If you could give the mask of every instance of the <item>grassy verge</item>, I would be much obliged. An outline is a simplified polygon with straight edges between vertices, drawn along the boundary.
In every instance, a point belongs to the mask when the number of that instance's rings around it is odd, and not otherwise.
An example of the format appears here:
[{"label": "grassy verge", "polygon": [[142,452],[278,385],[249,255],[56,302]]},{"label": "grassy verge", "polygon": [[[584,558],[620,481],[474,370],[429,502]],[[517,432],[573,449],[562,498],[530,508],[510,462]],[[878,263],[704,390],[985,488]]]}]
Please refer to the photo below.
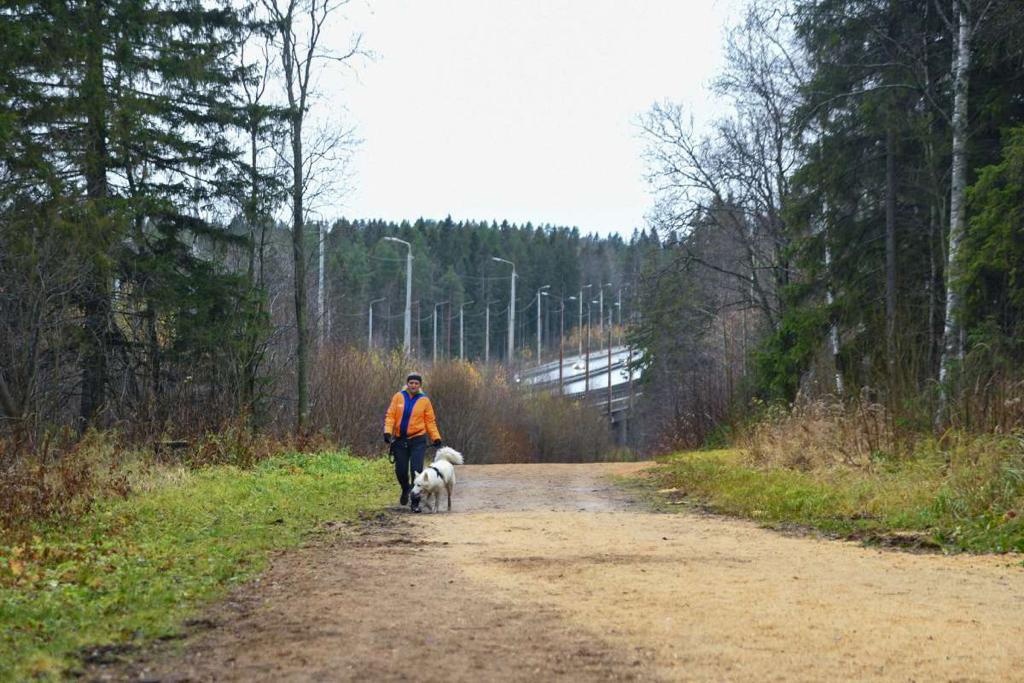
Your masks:
[{"label": "grassy verge", "polygon": [[0,680],[55,678],[74,666],[83,648],[97,645],[136,643],[174,634],[184,619],[203,604],[261,569],[270,550],[296,545],[323,520],[350,520],[384,505],[392,492],[387,462],[358,460],[337,452],[314,455],[288,455],[269,459],[249,471],[226,466],[193,471],[159,471],[147,483],[149,490],[118,501],[104,501],[72,524],[41,526],[31,542],[11,545],[0,539]]},{"label": "grassy verge", "polygon": [[739,449],[682,453],[660,459],[647,485],[665,508],[686,503],[697,504],[718,512],[745,517],[776,527],[799,525],[847,538],[920,547],[937,547],[947,551],[993,552],[1024,552],[1024,526],[1021,513],[1024,503],[1024,464],[1019,453],[993,448],[973,456],[926,450],[897,462],[880,462],[864,468],[831,467],[804,471],[789,468],[757,466]]}]

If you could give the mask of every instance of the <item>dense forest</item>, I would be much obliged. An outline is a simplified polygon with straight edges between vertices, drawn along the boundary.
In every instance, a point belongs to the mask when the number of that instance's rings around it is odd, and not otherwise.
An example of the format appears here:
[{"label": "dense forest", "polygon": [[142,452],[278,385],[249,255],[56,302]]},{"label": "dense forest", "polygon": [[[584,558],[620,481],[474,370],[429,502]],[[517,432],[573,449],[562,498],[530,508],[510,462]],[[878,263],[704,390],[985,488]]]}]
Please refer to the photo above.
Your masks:
[{"label": "dense forest", "polygon": [[[119,427],[144,434],[212,429],[241,415],[259,427],[307,429],[312,406],[309,379],[326,349],[351,347],[393,350],[402,348],[406,249],[385,236],[408,242],[413,260],[412,363],[463,357],[506,364],[511,270],[494,256],[516,264],[516,361],[535,355],[537,291],[546,286],[540,323],[550,348],[563,324],[571,333],[586,310],[587,321],[620,301],[637,271],[636,252],[617,237],[602,240],[570,228],[431,220],[394,224],[372,220],[311,220],[309,206],[325,197],[351,149],[351,132],[315,130],[306,117],[319,62],[357,60],[362,53],[357,34],[343,54],[316,42],[336,3],[267,0],[248,6],[173,0],[120,0],[104,4],[12,2],[3,7],[0,231],[0,429],[33,443],[54,428]],[[585,282],[603,283],[591,293],[600,306],[574,307]],[[371,308],[376,325],[369,340]]]},{"label": "dense forest", "polygon": [[665,436],[677,444],[693,444],[763,401],[797,401],[825,396],[885,406],[894,425],[925,432],[950,426],[1005,430],[1020,427],[1024,321],[1021,143],[1024,126],[1024,4],[1012,0],[894,1],[874,0],[754,2],[726,36],[726,64],[713,87],[731,111],[708,129],[694,130],[684,105],[660,102],[642,117],[649,171],[659,204],[652,226],[664,245],[649,262],[638,339],[655,365],[651,379],[667,398]]},{"label": "dense forest", "polygon": [[[411,351],[418,363],[458,358],[507,365],[535,361],[538,331],[547,354],[599,315],[643,350],[645,448],[696,444],[771,402],[822,396],[882,403],[905,424],[924,431],[953,424],[988,429],[1018,427],[1023,313],[1024,6],[1013,0],[752,1],[726,34],[725,65],[712,90],[730,113],[698,130],[683,104],[662,101],[637,118],[655,203],[648,222],[603,239],[576,228],[422,218],[399,223],[353,217],[313,220],[309,210],[354,144],[349,129],[325,135],[307,121],[316,63],[328,55],[317,42],[331,3],[265,0],[248,7],[175,0],[115,0],[104,4],[12,2],[4,6],[0,117],[0,411],[4,433],[38,436],[53,428],[121,425],[159,433],[182,421],[206,430],[240,415],[305,431],[313,405],[308,381],[325,349],[399,350],[403,347],[406,255],[412,254]],[[510,261],[517,271],[515,358],[507,358]],[[358,34],[330,60],[355,62],[363,53]]]},{"label": "dense forest", "polygon": [[[517,277],[515,342],[518,362],[536,357],[537,308],[538,290],[542,290],[540,318],[545,349],[555,350],[561,326],[569,336],[580,324],[579,298],[582,287],[604,283],[603,302],[595,288],[587,302],[598,301],[606,321],[613,312],[615,325],[621,322],[620,301],[628,319],[633,298],[629,290],[639,274],[639,245],[648,239],[646,233],[637,233],[629,244],[616,234],[606,238],[581,234],[577,228],[452,221],[450,217],[440,221],[422,219],[397,225],[380,221],[343,219],[330,226],[325,239],[327,319],[347,321],[328,336],[348,344],[366,343],[370,300],[380,300],[375,311],[375,345],[392,348],[402,344],[406,248],[383,238],[396,237],[413,245],[413,353],[425,358],[432,357],[433,308],[437,308],[439,335],[439,358],[459,357],[458,319],[462,314],[464,329],[464,358],[507,362],[507,323],[511,267],[493,260],[494,256],[515,263]],[[490,350],[484,349],[487,317],[491,316]],[[592,318],[599,316],[598,307],[592,305]],[[584,306],[583,323],[587,322],[587,310]]]}]

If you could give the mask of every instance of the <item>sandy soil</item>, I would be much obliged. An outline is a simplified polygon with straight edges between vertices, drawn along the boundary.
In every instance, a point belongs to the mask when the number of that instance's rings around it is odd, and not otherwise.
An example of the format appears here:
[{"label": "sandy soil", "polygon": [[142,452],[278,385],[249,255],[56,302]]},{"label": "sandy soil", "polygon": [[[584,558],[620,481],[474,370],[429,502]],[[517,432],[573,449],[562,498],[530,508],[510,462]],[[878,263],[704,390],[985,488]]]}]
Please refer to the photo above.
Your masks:
[{"label": "sandy soil", "polygon": [[643,465],[460,466],[453,514],[412,515],[398,509],[381,521],[353,528],[328,528],[312,546],[278,556],[259,581],[243,587],[197,622],[187,640],[141,653],[129,664],[93,665],[86,677],[95,680],[475,681],[538,680],[1024,680],[1024,573],[1019,558],[924,555],[866,548],[850,543],[781,535],[749,523],[693,513],[659,514],[648,512],[610,483],[610,475],[637,472]]}]

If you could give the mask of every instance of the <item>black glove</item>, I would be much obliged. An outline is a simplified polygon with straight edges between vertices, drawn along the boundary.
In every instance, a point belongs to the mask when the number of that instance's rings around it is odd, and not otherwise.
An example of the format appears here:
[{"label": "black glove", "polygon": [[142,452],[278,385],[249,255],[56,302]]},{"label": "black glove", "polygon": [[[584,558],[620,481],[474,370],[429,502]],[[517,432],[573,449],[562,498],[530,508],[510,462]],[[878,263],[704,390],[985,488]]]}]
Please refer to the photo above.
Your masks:
[{"label": "black glove", "polygon": [[385,433],[383,437],[385,442],[385,443],[390,444],[392,443],[393,439],[392,435],[387,433]]},{"label": "black glove", "polygon": [[432,445],[436,448],[441,448],[443,444],[443,443],[441,439],[437,439],[432,442]]}]

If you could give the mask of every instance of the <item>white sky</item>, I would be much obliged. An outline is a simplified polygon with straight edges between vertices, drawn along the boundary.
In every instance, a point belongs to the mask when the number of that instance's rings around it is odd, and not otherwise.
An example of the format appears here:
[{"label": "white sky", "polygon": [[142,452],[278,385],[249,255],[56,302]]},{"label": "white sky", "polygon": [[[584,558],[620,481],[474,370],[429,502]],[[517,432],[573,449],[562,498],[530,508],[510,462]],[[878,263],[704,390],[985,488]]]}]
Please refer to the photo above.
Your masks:
[{"label": "white sky", "polygon": [[321,81],[329,108],[355,126],[363,142],[354,160],[354,187],[339,206],[322,212],[328,217],[414,219],[418,217],[499,220],[577,226],[584,232],[629,234],[642,224],[651,202],[644,180],[636,117],[658,100],[683,100],[700,119],[711,114],[706,87],[720,65],[722,30],[737,0],[356,0],[346,8],[346,24],[337,26],[330,39],[341,50],[352,30],[363,33],[364,46],[377,56],[358,67],[358,80],[325,74]]}]

